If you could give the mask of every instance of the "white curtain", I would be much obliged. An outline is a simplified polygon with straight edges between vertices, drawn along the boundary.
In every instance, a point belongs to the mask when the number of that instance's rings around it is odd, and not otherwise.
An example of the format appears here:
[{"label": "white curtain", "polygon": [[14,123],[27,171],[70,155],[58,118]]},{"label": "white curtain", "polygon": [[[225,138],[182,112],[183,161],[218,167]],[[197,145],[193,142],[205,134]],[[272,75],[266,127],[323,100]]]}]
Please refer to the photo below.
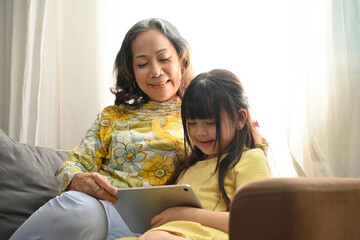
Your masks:
[{"label": "white curtain", "polygon": [[298,168],[298,174],[310,176],[359,176],[359,150],[357,146],[360,141],[359,44],[359,0],[275,0],[243,1],[185,0],[175,4],[166,0],[145,1],[87,0],[0,0],[0,128],[17,141],[57,148],[71,149],[77,145],[100,110],[113,103],[114,97],[109,90],[113,83],[112,69],[115,56],[128,29],[137,21],[151,17],[159,17],[171,21],[189,42],[192,49],[194,66],[197,73],[215,68],[226,68],[237,74],[242,81],[248,94],[254,116],[260,123],[261,134],[270,142],[270,164],[275,176],[295,176],[290,157]]},{"label": "white curtain", "polygon": [[306,0],[298,2],[296,14],[298,22],[296,26],[298,48],[296,64],[297,68],[292,82],[290,112],[287,127],[288,142],[292,157],[300,175],[326,177],[360,177],[360,150],[359,146],[360,140],[360,0],[335,0],[331,1],[325,0],[318,1]]},{"label": "white curtain", "polygon": [[109,89],[112,83],[111,72],[105,72],[101,60],[101,42],[98,37],[102,34],[99,28],[97,14],[97,1],[79,0],[75,1],[67,0],[58,1],[54,0],[2,0],[0,4],[1,14],[1,49],[1,109],[0,128],[10,136],[17,141],[57,148],[72,149],[80,140],[102,107],[109,102]]},{"label": "white curtain", "polygon": [[[284,67],[278,72],[278,66],[289,66],[291,34],[286,32],[292,29],[289,24],[292,20],[292,1],[284,0],[239,1],[187,0],[175,4],[166,0],[146,1],[86,0],[3,0],[0,3],[1,19],[0,38],[1,64],[1,106],[0,128],[15,140],[27,143],[65,149],[71,149],[78,144],[98,112],[104,107],[113,103],[114,97],[108,90],[113,84],[112,69],[115,56],[128,29],[137,21],[151,17],[158,17],[166,19],[173,23],[189,42],[192,49],[194,66],[197,73],[217,68],[226,68],[238,75],[245,86],[251,102],[254,117],[260,122],[262,135],[271,143],[270,155],[274,161],[269,161],[276,175],[293,175],[286,144],[283,111],[283,93],[274,95],[268,88],[277,89],[284,86],[290,67]],[[279,106],[274,110],[273,105]]]}]

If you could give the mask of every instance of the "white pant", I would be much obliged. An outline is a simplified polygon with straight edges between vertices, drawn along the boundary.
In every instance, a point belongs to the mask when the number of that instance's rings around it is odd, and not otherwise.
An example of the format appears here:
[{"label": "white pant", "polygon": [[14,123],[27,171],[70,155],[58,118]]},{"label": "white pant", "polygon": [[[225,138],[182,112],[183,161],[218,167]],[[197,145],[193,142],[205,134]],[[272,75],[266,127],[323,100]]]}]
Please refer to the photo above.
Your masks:
[{"label": "white pant", "polygon": [[97,240],[114,239],[122,237],[139,236],[139,234],[135,234],[130,231],[112,204],[106,201],[100,201],[86,194],[76,191],[67,191],[49,201],[30,216],[16,231],[9,240],[47,240],[72,240],[83,239],[90,240],[92,239]]}]

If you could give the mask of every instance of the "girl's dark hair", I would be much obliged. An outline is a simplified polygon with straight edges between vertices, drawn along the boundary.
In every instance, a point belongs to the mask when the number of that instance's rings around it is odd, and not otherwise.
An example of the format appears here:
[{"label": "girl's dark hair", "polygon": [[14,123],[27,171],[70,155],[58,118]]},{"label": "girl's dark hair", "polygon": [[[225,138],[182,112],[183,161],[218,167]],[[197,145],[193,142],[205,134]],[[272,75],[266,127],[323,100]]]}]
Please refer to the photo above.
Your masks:
[{"label": "girl's dark hair", "polygon": [[[230,200],[224,188],[224,181],[226,173],[238,163],[242,155],[243,150],[245,146],[249,148],[255,148],[255,144],[262,144],[263,141],[256,129],[252,126],[248,100],[243,87],[240,81],[234,74],[229,71],[220,69],[216,69],[209,72],[199,74],[189,85],[183,97],[181,109],[182,120],[184,131],[185,147],[186,157],[184,161],[177,169],[168,183],[173,183],[177,181],[180,176],[188,169],[198,161],[203,159],[207,156],[196,146],[192,146],[187,129],[187,119],[214,119],[216,127],[216,141],[218,148],[217,164],[214,173],[219,170],[219,185],[222,196],[229,209]],[[238,111],[244,108],[247,112],[244,127],[240,130],[234,129],[235,134],[233,139],[230,143],[228,155],[221,160],[223,154],[221,138],[222,131],[221,126],[221,116],[224,111],[235,123],[240,121]],[[187,150],[188,146],[191,150],[190,156]]]},{"label": "girl's dark hair", "polygon": [[157,18],[153,18],[149,19],[143,20],[137,23],[129,30],[125,36],[121,47],[116,57],[114,65],[114,74],[116,78],[116,86],[110,90],[116,95],[115,105],[126,104],[124,105],[138,107],[149,101],[149,97],[140,89],[136,82],[132,64],[133,64],[131,44],[138,35],[143,32],[150,29],[157,29],[167,38],[171,41],[178,55],[182,69],[181,68],[182,78],[179,90],[178,91],[178,95],[181,99],[184,92],[190,81],[193,77],[190,47],[185,39],[180,34],[176,28],[170,23],[168,21]]}]

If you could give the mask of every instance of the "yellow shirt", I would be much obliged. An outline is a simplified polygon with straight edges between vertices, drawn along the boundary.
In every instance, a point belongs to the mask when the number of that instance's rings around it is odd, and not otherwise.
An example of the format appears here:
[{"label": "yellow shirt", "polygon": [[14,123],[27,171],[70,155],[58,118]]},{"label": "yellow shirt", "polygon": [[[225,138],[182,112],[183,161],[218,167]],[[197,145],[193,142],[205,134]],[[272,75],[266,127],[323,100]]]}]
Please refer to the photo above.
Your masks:
[{"label": "yellow shirt", "polygon": [[[227,211],[226,205],[220,194],[218,179],[218,170],[215,175],[214,173],[216,166],[217,158],[207,160],[199,161],[187,171],[185,173],[178,182],[180,184],[187,184],[191,185],[205,209],[216,211]],[[265,155],[261,149],[255,148],[243,152],[240,160],[235,167],[228,172],[224,181],[225,190],[231,200],[237,188],[243,184],[251,181],[270,177],[270,172]],[[220,202],[218,201],[220,197]]]},{"label": "yellow shirt", "polygon": [[[191,185],[205,209],[217,211],[227,211],[226,205],[220,194],[218,180],[218,171],[214,174],[217,158],[207,160],[199,161],[187,171],[185,173],[180,179],[178,184],[187,184]],[[240,160],[234,168],[228,172],[225,178],[224,183],[225,189],[231,201],[236,189],[245,183],[255,180],[267,178],[270,178],[270,172],[267,161],[263,151],[259,148],[244,151]],[[195,222],[187,221],[173,221],[148,231],[161,230],[171,232],[172,234],[194,240],[222,240],[228,239],[228,234],[219,230],[205,226]],[[129,237],[131,238],[119,238],[123,240],[137,239],[135,238]]]}]

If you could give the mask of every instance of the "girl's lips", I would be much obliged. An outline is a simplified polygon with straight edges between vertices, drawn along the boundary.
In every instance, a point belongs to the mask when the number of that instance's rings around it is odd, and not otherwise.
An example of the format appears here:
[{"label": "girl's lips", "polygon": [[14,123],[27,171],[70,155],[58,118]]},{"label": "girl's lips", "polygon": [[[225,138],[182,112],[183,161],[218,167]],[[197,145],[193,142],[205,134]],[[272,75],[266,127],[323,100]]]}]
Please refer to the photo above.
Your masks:
[{"label": "girl's lips", "polygon": [[208,141],[199,141],[200,145],[204,146],[208,146],[212,144],[214,140],[210,140]]}]

